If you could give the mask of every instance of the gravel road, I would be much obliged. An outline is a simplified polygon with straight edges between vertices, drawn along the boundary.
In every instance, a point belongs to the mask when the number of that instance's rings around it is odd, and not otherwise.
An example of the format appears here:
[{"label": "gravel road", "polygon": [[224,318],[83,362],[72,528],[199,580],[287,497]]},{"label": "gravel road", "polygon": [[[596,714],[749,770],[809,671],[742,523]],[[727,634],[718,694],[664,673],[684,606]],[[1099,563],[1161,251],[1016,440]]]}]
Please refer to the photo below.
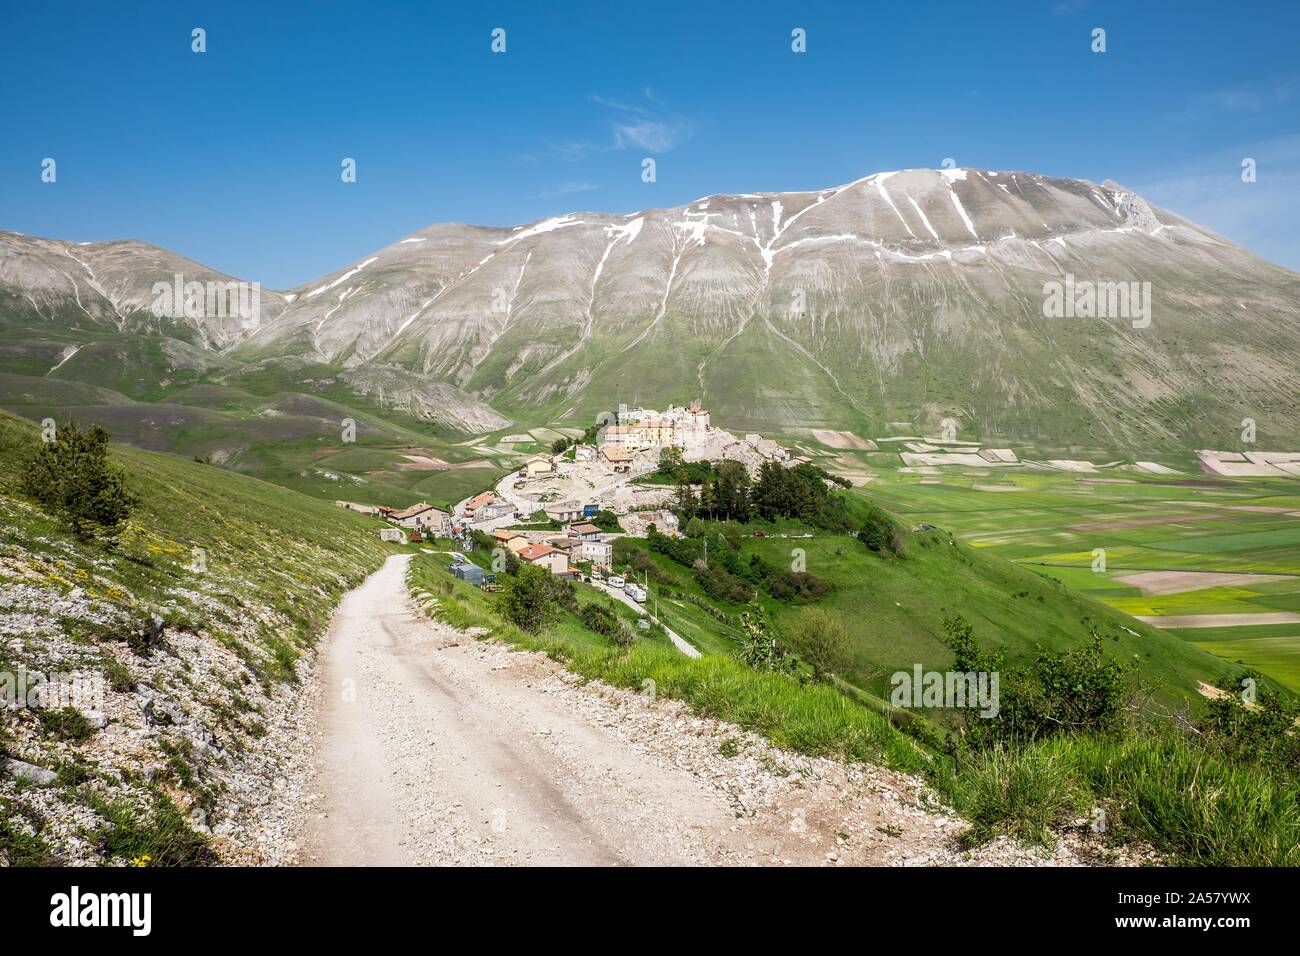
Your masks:
[{"label": "gravel road", "polygon": [[328,865],[477,864],[481,863],[581,865],[745,862],[747,837],[731,829],[736,815],[725,799],[682,771],[628,750],[595,721],[532,687],[539,674],[528,655],[519,655],[522,666],[502,667],[494,654],[483,655],[477,642],[418,615],[409,604],[404,583],[406,556],[396,556],[343,601],[329,630],[321,670],[320,739],[313,802],[302,839],[303,862]]},{"label": "gravel road", "polygon": [[891,865],[1078,864],[1077,841],[1061,840],[1053,852],[1028,850],[1004,841],[964,854],[954,842],[966,824],[931,801],[920,781],[885,770],[792,754],[732,725],[691,715],[681,703],[581,680],[548,658],[472,637],[424,617],[405,591],[406,556],[395,556],[340,604],[324,643],[316,673],[314,735],[302,745],[311,768],[295,809],[297,862],[308,865]]}]

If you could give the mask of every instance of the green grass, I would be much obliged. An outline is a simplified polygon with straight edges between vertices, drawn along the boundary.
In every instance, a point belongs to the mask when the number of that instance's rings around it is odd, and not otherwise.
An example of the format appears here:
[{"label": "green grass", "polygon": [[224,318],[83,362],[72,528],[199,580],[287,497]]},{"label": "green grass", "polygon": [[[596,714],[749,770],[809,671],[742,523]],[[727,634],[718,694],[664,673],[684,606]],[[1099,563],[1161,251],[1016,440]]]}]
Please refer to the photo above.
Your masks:
[{"label": "green grass", "polygon": [[[840,676],[878,698],[888,697],[890,674],[920,664],[926,668],[947,669],[954,658],[942,639],[944,618],[959,613],[971,621],[978,639],[988,648],[1004,650],[1012,662],[1033,659],[1039,647],[1058,650],[1079,645],[1096,629],[1106,637],[1108,651],[1120,661],[1136,664],[1138,674],[1168,706],[1199,699],[1198,682],[1213,682],[1234,668],[1214,655],[1131,618],[1052,579],[980,551],[939,532],[912,534],[906,558],[883,558],[867,550],[855,537],[817,532],[814,537],[772,537],[776,534],[801,534],[807,530],[788,522],[776,525],[754,524],[766,530],[766,538],[743,537],[740,556],[760,555],[770,567],[790,567],[798,548],[807,571],[832,584],[832,592],[815,603],[839,619],[850,635],[849,661]],[[730,653],[729,629],[693,605],[660,598],[660,607],[667,623],[702,649],[714,653]],[[657,553],[651,555],[664,589],[704,598],[690,570]],[[764,593],[758,598],[780,628],[793,628],[802,611],[801,606],[779,603]],[[622,538],[616,545],[616,560],[625,563],[644,543]],[[744,605],[709,602],[735,618]]]},{"label": "green grass", "polygon": [[[1125,480],[1117,484],[1083,484],[1074,476],[1024,469],[1006,469],[985,480],[946,474],[941,484],[921,485],[915,476],[886,471],[864,491],[909,521],[927,521],[949,529],[979,551],[1018,562],[1125,613],[1150,615],[1300,612],[1300,520],[1286,512],[1300,509],[1294,479],[1187,480],[1116,474]],[[1244,626],[1165,631],[1231,663],[1246,662],[1290,690],[1300,691],[1294,656],[1300,652],[1300,633],[1294,625]],[[1270,581],[1200,589],[1177,594],[1148,596],[1116,578],[1136,572],[1161,570],[1286,575]],[[974,491],[974,482],[996,480],[1025,489],[1013,494]],[[1095,527],[1129,519],[1157,519],[1160,523],[1118,528]],[[1091,572],[1094,548],[1106,549],[1106,572]],[[1241,511],[1239,507],[1267,507],[1273,512]]]},{"label": "green grass", "polygon": [[185,817],[165,795],[158,796],[153,806],[146,811],[121,802],[106,802],[91,795],[86,800],[105,818],[106,824],[97,835],[110,859],[140,866],[192,867],[212,864],[217,860],[207,838],[191,829]]},{"label": "green grass", "polygon": [[[86,347],[54,378],[6,360],[0,350],[0,392],[7,410],[38,421],[45,417],[102,423],[113,439],[144,448],[198,458],[326,500],[345,498],[404,507],[425,498],[445,507],[504,475],[515,456],[498,453],[483,455],[462,443],[464,435],[393,409],[381,407],[338,383],[339,367],[309,366],[293,371],[276,365],[236,374],[219,365],[203,373],[168,370],[158,342],[146,336],[139,342]],[[446,462],[449,467],[438,471],[400,470],[408,451]],[[342,422],[349,419],[356,423],[355,445],[343,442]]]},{"label": "green grass", "polygon": [[641,639],[628,651],[619,651],[609,640],[584,629],[579,636],[566,620],[538,635],[527,634],[501,620],[493,611],[493,597],[449,575],[441,558],[420,553],[414,561],[410,577],[412,589],[430,591],[439,602],[435,615],[459,628],[485,628],[488,636],[564,660],[575,673],[639,691],[653,685],[656,693],[684,700],[698,713],[733,722],[766,735],[779,745],[813,755],[837,755],[914,771],[922,768],[927,758],[917,744],[894,728],[887,720],[854,703],[828,686],[807,686],[796,678],[774,674],[759,674],[729,656],[708,655],[698,659],[687,658],[663,639]]},{"label": "green grass", "polygon": [[157,609],[184,625],[210,627],[218,636],[226,630],[220,607],[230,610],[234,598],[242,605],[269,609],[279,618],[281,637],[297,645],[319,631],[338,597],[376,567],[391,548],[377,540],[378,521],[219,468],[123,446],[114,446],[113,456],[128,472],[128,484],[141,500],[113,551],[97,543],[87,547],[74,544],[60,525],[21,500],[16,491],[23,455],[39,440],[37,427],[0,413],[0,507],[5,519],[0,535],[0,553],[12,558],[11,572],[62,592],[82,587],[96,600],[143,620]]}]

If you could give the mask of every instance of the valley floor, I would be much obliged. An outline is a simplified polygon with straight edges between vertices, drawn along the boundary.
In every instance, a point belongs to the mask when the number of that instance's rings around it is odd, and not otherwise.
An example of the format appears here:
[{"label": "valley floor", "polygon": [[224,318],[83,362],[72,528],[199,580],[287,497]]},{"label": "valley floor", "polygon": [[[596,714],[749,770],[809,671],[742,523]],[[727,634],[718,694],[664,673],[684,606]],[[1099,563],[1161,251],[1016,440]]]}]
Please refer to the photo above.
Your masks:
[{"label": "valley floor", "polygon": [[582,680],[542,654],[517,651],[427,619],[407,596],[407,556],[395,556],[341,603],[323,645],[317,670],[315,736],[305,758],[314,772],[297,796],[299,863],[313,865],[1076,865],[1105,859],[1104,851],[1071,832],[1051,851],[1026,849],[1004,839],[966,853],[956,843],[966,823],[936,804],[919,780],[885,770],[792,754],[730,724],[692,716],[681,703]]}]

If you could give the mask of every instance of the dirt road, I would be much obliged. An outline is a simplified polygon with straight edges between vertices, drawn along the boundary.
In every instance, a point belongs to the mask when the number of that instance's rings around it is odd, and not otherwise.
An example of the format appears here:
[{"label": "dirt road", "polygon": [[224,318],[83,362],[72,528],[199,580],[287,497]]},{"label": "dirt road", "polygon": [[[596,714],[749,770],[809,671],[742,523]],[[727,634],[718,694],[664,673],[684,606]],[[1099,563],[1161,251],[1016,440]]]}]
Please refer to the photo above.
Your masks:
[{"label": "dirt road", "polygon": [[597,724],[532,686],[528,667],[499,669],[475,642],[419,616],[408,605],[404,582],[406,557],[396,556],[343,602],[330,629],[323,658],[316,810],[306,823],[303,862],[326,864],[637,864],[747,861],[746,837],[730,829],[736,817],[727,801],[684,773],[622,747]]},{"label": "dirt road", "polygon": [[671,641],[685,655],[692,658],[699,658],[702,654],[698,649],[649,612],[648,608],[631,598],[621,589],[614,588],[605,582],[593,582],[593,586],[603,591],[610,596],[628,605],[641,616],[648,616],[650,620],[660,624]]},{"label": "dirt road", "polygon": [[406,556],[396,556],[341,603],[327,635],[317,671],[316,738],[308,748],[314,769],[301,800],[298,860],[306,865],[675,865],[682,864],[761,865],[1076,862],[1072,853],[1059,848],[1054,859],[1005,845],[963,857],[952,841],[964,824],[939,810],[923,807],[919,782],[886,771],[793,755],[731,725],[692,716],[680,703],[581,681],[547,657],[477,640],[424,617],[406,595]]}]

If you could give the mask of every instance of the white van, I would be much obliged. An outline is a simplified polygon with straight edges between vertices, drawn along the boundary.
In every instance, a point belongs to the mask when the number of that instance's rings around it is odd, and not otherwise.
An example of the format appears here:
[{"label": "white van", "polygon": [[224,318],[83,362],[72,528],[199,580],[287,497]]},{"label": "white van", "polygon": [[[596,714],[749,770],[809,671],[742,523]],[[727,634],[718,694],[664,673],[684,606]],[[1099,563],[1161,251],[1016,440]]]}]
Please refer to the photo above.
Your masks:
[{"label": "white van", "polygon": [[611,575],[608,580],[608,585],[614,588],[623,589],[625,585],[625,581],[621,576]]}]

